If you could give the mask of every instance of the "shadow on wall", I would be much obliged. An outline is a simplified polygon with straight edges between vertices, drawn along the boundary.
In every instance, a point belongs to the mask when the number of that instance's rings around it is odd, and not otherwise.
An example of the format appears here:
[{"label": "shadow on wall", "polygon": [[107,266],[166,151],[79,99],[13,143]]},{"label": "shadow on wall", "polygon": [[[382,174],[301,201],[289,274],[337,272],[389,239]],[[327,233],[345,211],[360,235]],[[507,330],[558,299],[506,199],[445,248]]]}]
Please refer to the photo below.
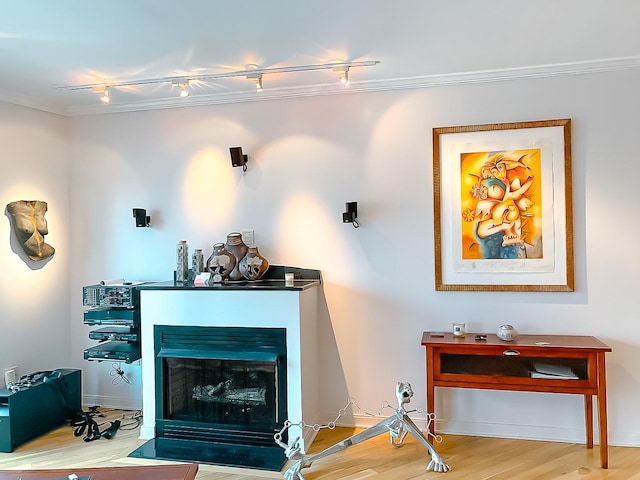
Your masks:
[{"label": "shadow on wall", "polygon": [[[343,366],[333,325],[324,288],[320,288],[318,308],[318,327],[317,338],[322,339],[322,343],[318,347],[318,357],[319,365],[324,366],[320,370],[320,377],[319,382],[324,388],[320,388],[320,402],[322,416],[330,415],[336,412],[327,412],[327,406],[332,405],[337,401],[338,405],[344,399],[349,399],[349,392],[345,375],[345,370]],[[348,412],[347,416],[353,424],[352,412]],[[324,376],[330,375],[330,379]]]}]

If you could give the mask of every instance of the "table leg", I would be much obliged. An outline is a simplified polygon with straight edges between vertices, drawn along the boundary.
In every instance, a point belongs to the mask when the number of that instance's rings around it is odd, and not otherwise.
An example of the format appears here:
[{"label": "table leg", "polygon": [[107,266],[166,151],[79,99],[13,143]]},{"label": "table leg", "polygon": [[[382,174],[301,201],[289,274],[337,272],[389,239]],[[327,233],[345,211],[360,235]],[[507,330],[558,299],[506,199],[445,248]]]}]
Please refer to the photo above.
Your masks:
[{"label": "table leg", "polygon": [[597,353],[598,388],[598,406],[599,428],[600,450],[601,466],[604,470],[608,468],[608,441],[606,399],[606,375],[605,352]]},{"label": "table leg", "polygon": [[593,402],[591,394],[584,394],[585,410],[586,437],[586,444],[587,448],[593,448]]},{"label": "table leg", "polygon": [[434,419],[429,424],[429,431],[431,434],[435,434],[435,390],[433,378],[434,378],[434,373],[433,350],[432,348],[427,347],[426,352],[426,382],[427,386],[426,391],[426,408],[427,414],[432,413],[434,414]]}]

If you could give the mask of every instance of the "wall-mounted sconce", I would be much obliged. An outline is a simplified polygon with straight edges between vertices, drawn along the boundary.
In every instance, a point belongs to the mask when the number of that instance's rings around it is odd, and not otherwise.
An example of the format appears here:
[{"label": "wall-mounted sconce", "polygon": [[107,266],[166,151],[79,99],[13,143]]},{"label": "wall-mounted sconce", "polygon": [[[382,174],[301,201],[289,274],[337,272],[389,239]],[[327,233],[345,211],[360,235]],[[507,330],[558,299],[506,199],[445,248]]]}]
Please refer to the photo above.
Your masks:
[{"label": "wall-mounted sconce", "polygon": [[357,202],[347,202],[345,205],[345,212],[342,213],[343,223],[352,223],[355,229],[359,227],[359,223],[357,217],[358,216],[357,209]]},{"label": "wall-mounted sconce", "polygon": [[135,219],[136,227],[150,227],[150,216],[147,215],[145,209],[137,208],[133,208],[133,216]]},{"label": "wall-mounted sconce", "polygon": [[230,147],[230,151],[231,161],[233,167],[242,167],[243,171],[246,171],[247,169],[248,156],[243,154],[242,147]]}]

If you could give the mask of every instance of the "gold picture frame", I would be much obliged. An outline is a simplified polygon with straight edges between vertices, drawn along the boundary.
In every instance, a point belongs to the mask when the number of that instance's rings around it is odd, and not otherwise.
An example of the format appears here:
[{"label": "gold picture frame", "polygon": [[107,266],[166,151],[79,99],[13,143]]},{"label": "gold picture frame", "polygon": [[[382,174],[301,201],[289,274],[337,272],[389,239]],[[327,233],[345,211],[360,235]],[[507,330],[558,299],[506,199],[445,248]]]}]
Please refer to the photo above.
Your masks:
[{"label": "gold picture frame", "polygon": [[574,292],[571,145],[571,119],[549,120],[433,128],[434,239],[435,243],[435,286],[437,291],[509,291],[532,292]]}]

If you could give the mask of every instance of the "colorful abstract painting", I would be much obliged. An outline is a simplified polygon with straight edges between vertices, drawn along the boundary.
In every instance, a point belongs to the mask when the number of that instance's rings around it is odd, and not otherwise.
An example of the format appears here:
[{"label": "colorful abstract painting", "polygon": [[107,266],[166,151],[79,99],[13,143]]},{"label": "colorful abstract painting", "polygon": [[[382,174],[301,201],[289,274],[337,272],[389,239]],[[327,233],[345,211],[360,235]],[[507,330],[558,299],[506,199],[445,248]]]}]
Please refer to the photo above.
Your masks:
[{"label": "colorful abstract painting", "polygon": [[542,242],[543,237],[541,171],[541,154],[539,149],[525,149],[521,150],[462,153],[460,157],[462,258],[466,260],[483,259],[542,259],[544,254]]}]

